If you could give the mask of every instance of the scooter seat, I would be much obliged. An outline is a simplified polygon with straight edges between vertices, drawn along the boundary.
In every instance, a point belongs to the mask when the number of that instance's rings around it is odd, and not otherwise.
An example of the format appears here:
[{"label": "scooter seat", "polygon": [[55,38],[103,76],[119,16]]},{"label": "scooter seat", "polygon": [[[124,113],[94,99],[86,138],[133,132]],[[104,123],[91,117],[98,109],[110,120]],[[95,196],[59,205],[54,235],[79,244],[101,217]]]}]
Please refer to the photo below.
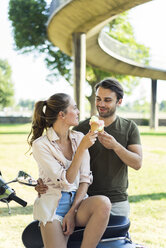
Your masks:
[{"label": "scooter seat", "polygon": [[123,216],[120,216],[110,215],[110,217],[108,225],[106,230],[102,238],[104,239],[105,238],[122,237],[126,237],[127,234],[130,226],[130,221],[127,217]]},{"label": "scooter seat", "polygon": [[[127,233],[129,229],[130,223],[129,219],[123,216],[118,216],[110,215],[109,223],[108,224],[107,228],[102,237],[102,239],[105,239],[119,237],[126,237]],[[22,234],[22,239],[23,243],[26,248],[39,248],[43,247],[43,243],[40,230],[39,223],[38,221],[33,221],[25,228]],[[84,227],[76,227],[73,233],[70,237],[68,242],[68,246],[73,243],[73,241],[79,242],[81,241],[83,237]]]},{"label": "scooter seat", "polygon": [[[109,223],[108,224],[107,228],[104,233],[102,237],[102,239],[112,238],[121,237],[126,237],[130,226],[130,222],[129,219],[124,216],[120,216],[110,215]],[[82,240],[83,236],[83,233],[85,228],[83,227],[76,227],[74,233],[70,236],[69,241],[69,242],[71,241],[78,240],[76,241]]]}]

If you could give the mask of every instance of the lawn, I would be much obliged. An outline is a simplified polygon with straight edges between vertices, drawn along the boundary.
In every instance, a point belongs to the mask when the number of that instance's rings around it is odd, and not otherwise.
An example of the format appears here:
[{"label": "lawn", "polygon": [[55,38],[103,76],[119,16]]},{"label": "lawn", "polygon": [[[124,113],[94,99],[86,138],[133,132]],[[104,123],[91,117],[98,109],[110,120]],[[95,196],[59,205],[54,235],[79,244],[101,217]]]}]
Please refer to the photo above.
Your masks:
[{"label": "lawn", "polygon": [[[128,190],[131,209],[131,213],[130,217],[131,223],[130,231],[131,237],[135,242],[144,244],[149,248],[165,248],[166,246],[165,228],[166,218],[166,159],[166,127],[159,128],[157,132],[152,131],[147,127],[140,127],[141,137],[143,148],[143,166],[141,170],[135,171],[129,168],[129,190]],[[19,170],[24,170],[35,178],[38,178],[38,172],[36,164],[32,157],[27,153],[28,147],[26,141],[28,133],[30,130],[30,124],[24,124],[16,125],[0,125],[0,169],[6,181],[10,181],[11,179],[15,178]],[[11,185],[15,190],[18,196],[22,198],[28,202],[28,206],[24,208],[13,202],[10,203],[12,213],[9,216],[6,204],[0,202],[0,248],[23,248],[23,245],[21,241],[21,234],[25,227],[33,220],[32,213],[32,207],[36,194],[35,190],[31,187],[24,186],[16,183]]]}]

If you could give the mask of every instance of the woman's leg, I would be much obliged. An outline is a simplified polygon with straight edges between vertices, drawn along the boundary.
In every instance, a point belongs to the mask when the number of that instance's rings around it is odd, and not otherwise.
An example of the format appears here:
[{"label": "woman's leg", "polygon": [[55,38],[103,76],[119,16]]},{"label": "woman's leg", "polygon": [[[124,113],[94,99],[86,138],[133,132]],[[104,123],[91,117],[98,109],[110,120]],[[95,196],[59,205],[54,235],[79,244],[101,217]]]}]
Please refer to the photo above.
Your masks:
[{"label": "woman's leg", "polygon": [[81,246],[81,248],[96,248],[96,247],[102,236],[107,226],[110,214],[111,209],[111,205],[110,201],[107,197],[103,196],[92,196],[82,201],[82,202],[77,212],[76,219],[76,225],[79,226],[86,226],[84,233],[83,240]]},{"label": "woman's leg", "polygon": [[44,245],[44,248],[66,248],[67,246],[68,237],[64,236],[62,229],[62,227],[60,221],[56,220],[52,221],[54,222],[47,222],[45,226],[41,223],[40,227],[43,241]]}]

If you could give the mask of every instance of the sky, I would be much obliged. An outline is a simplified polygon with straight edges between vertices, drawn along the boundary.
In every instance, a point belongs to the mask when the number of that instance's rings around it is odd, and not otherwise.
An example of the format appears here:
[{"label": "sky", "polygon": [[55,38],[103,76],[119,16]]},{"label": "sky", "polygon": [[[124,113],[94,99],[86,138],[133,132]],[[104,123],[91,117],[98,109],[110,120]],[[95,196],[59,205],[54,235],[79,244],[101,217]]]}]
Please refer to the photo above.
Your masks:
[{"label": "sky", "polygon": [[[61,80],[61,83],[55,80],[51,85],[46,79],[46,77],[49,73],[41,56],[35,58],[32,54],[26,55],[19,54],[19,52],[14,50],[14,40],[13,40],[11,24],[8,19],[7,15],[8,9],[8,4],[9,0],[0,0],[0,29],[1,33],[0,40],[0,59],[7,59],[12,69],[12,79],[14,83],[15,97],[16,103],[21,99],[29,99],[37,101],[42,99],[46,99],[53,94],[59,92],[65,92],[73,96],[73,90],[65,80]],[[132,24],[137,42],[150,47],[152,55],[156,65],[164,67],[164,58],[166,58],[166,34],[165,29],[166,17],[165,13],[166,7],[166,0],[153,0],[153,1],[139,6],[131,10],[129,15],[131,24]],[[150,95],[151,79],[140,79],[140,86],[134,90],[131,97],[127,97],[125,102],[139,99],[143,94],[150,102]],[[158,103],[166,99],[165,95],[166,89],[166,81],[158,80],[158,90],[157,95]],[[166,63],[165,68],[166,70]]]}]

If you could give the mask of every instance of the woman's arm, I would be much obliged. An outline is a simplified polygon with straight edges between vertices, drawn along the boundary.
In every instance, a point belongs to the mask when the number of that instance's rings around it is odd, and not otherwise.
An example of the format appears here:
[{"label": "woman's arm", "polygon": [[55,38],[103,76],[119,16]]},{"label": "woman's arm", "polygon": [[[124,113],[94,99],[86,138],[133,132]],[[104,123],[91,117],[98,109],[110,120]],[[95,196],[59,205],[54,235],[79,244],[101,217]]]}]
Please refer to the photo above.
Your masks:
[{"label": "woman's arm", "polygon": [[50,143],[46,144],[39,140],[39,141],[33,143],[33,155],[35,159],[39,166],[52,181],[57,185],[62,188],[68,189],[74,181],[77,175],[80,168],[82,162],[86,156],[87,150],[91,145],[93,145],[96,140],[96,138],[97,134],[92,133],[88,133],[87,135],[83,137],[78,147],[72,162],[70,166],[67,170],[61,165],[60,160],[56,160],[61,156],[58,155],[58,151],[53,151],[49,148],[53,148],[48,144]]},{"label": "woman's arm", "polygon": [[87,183],[80,183],[78,190],[77,190],[75,198],[73,203],[72,206],[68,212],[65,216],[63,220],[62,228],[64,233],[64,235],[71,235],[73,233],[75,226],[75,216],[78,208],[85,196],[87,192],[89,184]]},{"label": "woman's arm", "polygon": [[89,133],[85,135],[81,141],[79,146],[78,147],[72,162],[69,168],[67,169],[66,174],[66,178],[69,183],[73,183],[78,173],[78,169],[79,170],[83,159],[85,155],[86,150],[94,144],[96,140],[98,134],[90,132]]}]

